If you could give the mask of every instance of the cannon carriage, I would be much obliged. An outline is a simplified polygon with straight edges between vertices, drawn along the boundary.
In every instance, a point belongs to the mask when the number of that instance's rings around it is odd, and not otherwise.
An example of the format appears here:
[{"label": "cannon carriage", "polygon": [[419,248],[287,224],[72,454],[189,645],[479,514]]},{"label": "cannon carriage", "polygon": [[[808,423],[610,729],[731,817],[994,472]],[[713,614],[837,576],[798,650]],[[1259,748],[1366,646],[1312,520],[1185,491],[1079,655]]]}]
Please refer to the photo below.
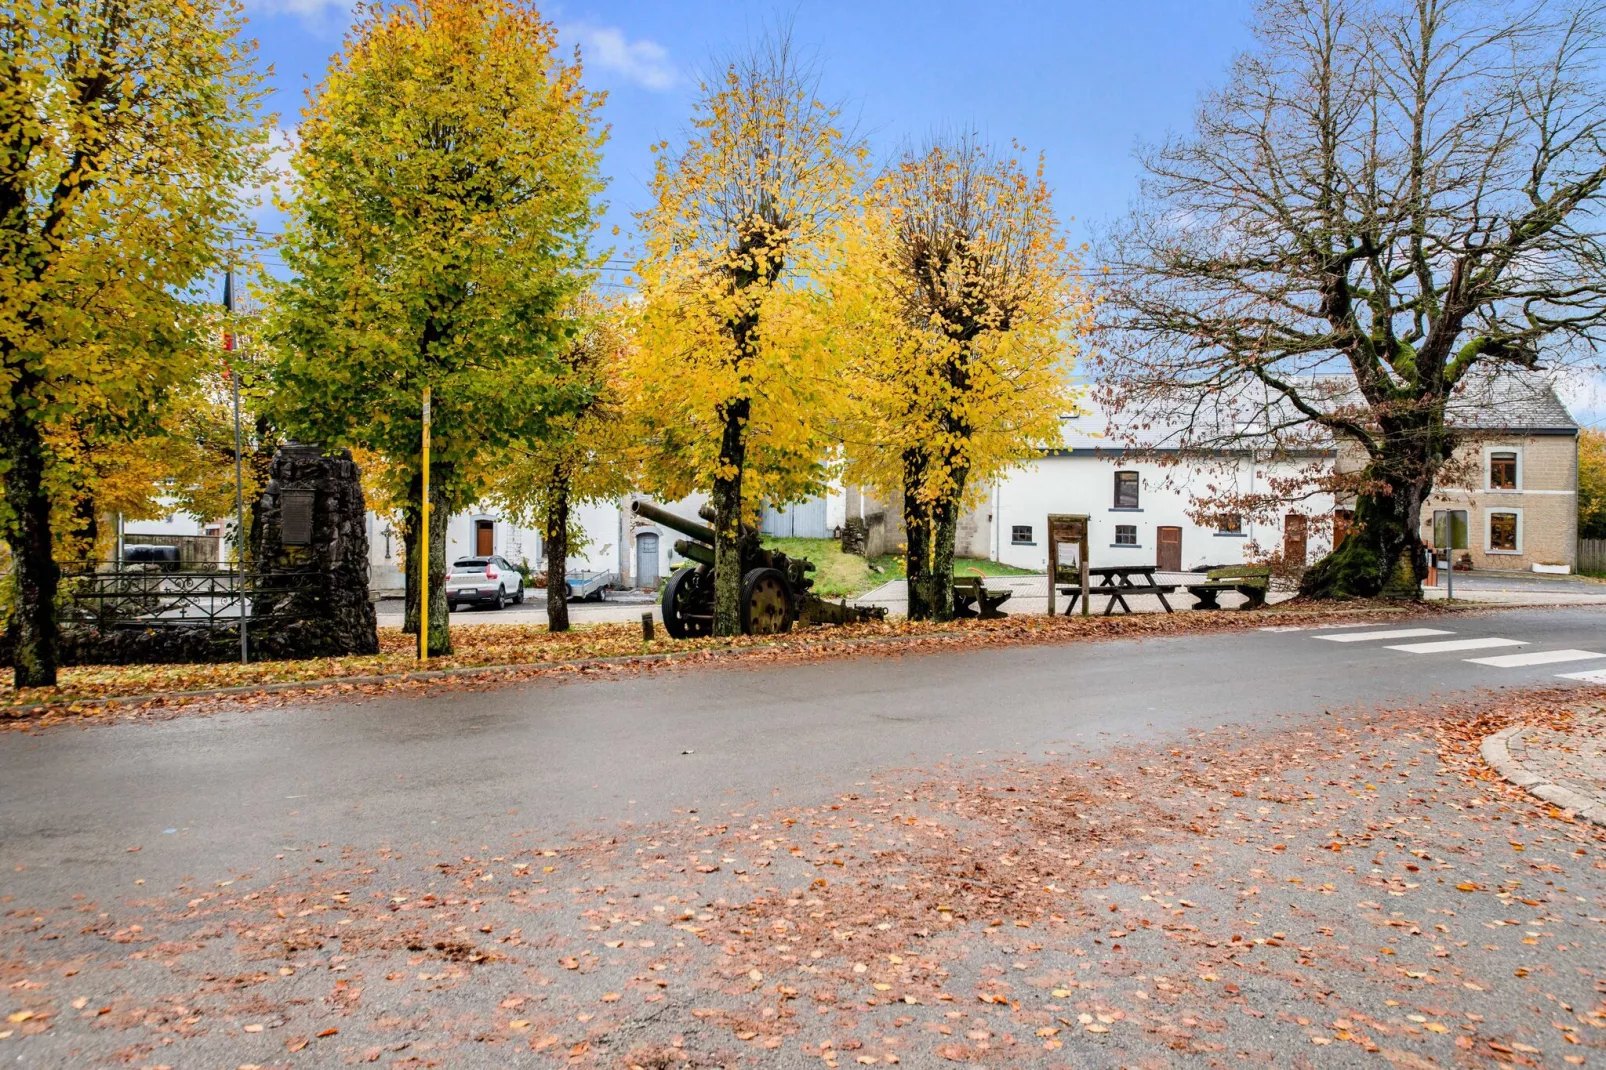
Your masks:
[{"label": "cannon carriage", "polygon": [[[885,607],[860,607],[826,601],[812,591],[814,563],[763,547],[758,532],[744,524],[739,537],[739,565],[742,577],[741,622],[743,634],[765,635],[789,631],[794,624],[841,624],[884,619]],[[674,543],[674,550],[691,563],[675,571],[666,582],[662,594],[662,613],[666,631],[676,639],[711,635],[713,625],[714,593],[715,532],[706,524],[693,521],[643,501],[635,501],[631,507],[636,514],[686,536]],[[712,521],[710,506],[705,506],[699,515]]]}]

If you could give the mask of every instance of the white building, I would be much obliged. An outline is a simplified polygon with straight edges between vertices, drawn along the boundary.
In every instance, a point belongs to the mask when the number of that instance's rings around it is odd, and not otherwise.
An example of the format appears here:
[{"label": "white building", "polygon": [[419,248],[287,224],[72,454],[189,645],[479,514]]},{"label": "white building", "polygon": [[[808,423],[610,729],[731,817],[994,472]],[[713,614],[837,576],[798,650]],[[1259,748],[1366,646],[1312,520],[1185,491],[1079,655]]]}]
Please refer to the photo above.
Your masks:
[{"label": "white building", "polygon": [[1091,565],[1153,564],[1170,571],[1244,563],[1247,556],[1273,552],[1312,561],[1328,552],[1331,524],[1312,523],[1311,518],[1331,516],[1334,504],[1330,495],[1316,495],[1271,523],[1237,514],[1202,523],[1197,518],[1205,502],[1227,495],[1252,496],[1265,490],[1271,480],[1291,480],[1312,465],[1332,465],[1333,452],[1323,451],[1276,459],[1245,449],[1182,452],[1158,447],[1133,455],[1104,435],[1104,416],[1094,413],[1064,421],[1063,445],[996,482],[982,505],[967,516],[959,552],[974,557],[985,557],[1022,568],[1047,569],[1046,519],[1049,514],[1081,514],[1089,517],[1089,553]]}]

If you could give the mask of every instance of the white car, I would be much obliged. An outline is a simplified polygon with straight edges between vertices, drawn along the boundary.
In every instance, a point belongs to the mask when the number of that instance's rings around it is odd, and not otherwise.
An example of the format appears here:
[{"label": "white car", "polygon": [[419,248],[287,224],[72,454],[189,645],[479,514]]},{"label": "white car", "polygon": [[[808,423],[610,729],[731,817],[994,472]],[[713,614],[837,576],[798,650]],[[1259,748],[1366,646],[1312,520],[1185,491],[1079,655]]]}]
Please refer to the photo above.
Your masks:
[{"label": "white car", "polygon": [[509,604],[522,604],[524,600],[522,577],[519,571],[499,555],[460,558],[448,568],[445,585],[448,610],[456,610],[460,605],[469,604],[489,606],[500,609]]}]

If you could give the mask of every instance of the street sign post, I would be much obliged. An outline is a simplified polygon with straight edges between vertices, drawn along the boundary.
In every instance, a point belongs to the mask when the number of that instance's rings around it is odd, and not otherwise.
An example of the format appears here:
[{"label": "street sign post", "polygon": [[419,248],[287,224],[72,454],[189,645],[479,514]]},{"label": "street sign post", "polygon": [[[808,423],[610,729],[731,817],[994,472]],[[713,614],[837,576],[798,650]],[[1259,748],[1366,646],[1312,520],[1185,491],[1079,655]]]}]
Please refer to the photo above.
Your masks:
[{"label": "street sign post", "polygon": [[1443,565],[1446,577],[1446,600],[1453,599],[1454,550],[1468,550],[1468,537],[1469,515],[1467,510],[1451,509],[1440,509],[1433,512],[1433,539],[1435,563],[1439,560],[1439,552],[1443,550]]}]

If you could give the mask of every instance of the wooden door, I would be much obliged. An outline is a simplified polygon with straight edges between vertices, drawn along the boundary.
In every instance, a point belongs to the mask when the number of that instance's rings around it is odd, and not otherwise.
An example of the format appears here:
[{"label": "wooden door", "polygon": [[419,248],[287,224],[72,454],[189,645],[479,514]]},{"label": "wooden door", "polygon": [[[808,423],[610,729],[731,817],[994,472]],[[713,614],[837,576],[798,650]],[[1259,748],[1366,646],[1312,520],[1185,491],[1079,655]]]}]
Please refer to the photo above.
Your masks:
[{"label": "wooden door", "polygon": [[1161,526],[1157,528],[1157,566],[1160,571],[1177,572],[1182,571],[1182,528]]},{"label": "wooden door", "polygon": [[1283,555],[1286,563],[1303,568],[1307,561],[1307,518],[1302,514],[1289,513],[1285,517]]},{"label": "wooden door", "polygon": [[475,523],[475,555],[482,557],[490,557],[494,552],[494,525],[492,521],[480,520]]}]

